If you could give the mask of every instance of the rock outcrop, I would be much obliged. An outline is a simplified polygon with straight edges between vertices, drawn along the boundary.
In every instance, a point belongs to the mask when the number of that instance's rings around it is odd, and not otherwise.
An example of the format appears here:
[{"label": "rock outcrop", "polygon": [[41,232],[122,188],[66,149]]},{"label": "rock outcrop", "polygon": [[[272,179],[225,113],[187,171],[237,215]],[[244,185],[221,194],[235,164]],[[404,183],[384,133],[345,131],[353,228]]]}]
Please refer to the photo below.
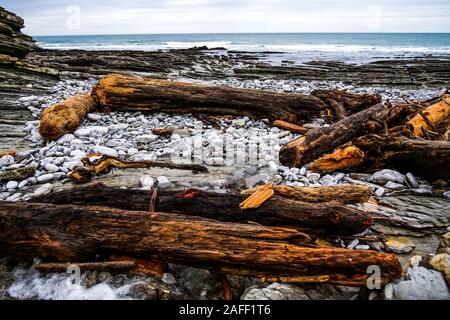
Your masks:
[{"label": "rock outcrop", "polygon": [[24,26],[24,20],[20,17],[11,12],[8,11],[0,6],[0,54],[6,55],[19,58],[24,58],[29,52],[38,48],[33,39],[29,36],[22,33],[21,30]]}]

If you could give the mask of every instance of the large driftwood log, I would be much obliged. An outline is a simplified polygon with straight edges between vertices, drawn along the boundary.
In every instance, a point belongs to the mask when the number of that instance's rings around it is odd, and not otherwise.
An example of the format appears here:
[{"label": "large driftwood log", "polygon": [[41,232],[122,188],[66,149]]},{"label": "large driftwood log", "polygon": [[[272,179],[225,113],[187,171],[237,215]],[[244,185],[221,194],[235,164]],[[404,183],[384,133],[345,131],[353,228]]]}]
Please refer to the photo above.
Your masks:
[{"label": "large driftwood log", "polygon": [[381,269],[381,283],[385,284],[401,276],[401,266],[396,256],[367,250],[355,250],[335,248],[314,248],[298,246],[295,242],[305,240],[304,234],[294,230],[245,224],[222,223],[207,219],[181,215],[151,212],[118,210],[109,208],[27,203],[1,203],[0,208],[0,254],[38,256],[58,262],[77,261],[91,261],[95,255],[107,256],[115,254],[122,254],[132,257],[153,258],[221,272],[257,277],[329,276],[329,283],[347,285],[364,286],[369,276],[367,267],[375,265]]},{"label": "large driftwood log", "polygon": [[272,121],[277,120],[282,120],[294,123],[300,123],[306,120],[319,115],[322,110],[326,108],[325,104],[319,99],[313,96],[308,96],[300,94],[287,94],[256,90],[239,89],[221,86],[213,86],[145,78],[116,75],[109,75],[100,80],[99,84],[92,90],[92,95],[102,109],[118,111],[167,112],[184,113],[201,113],[223,115],[229,115],[248,116],[252,118],[268,118]]},{"label": "large driftwood log", "polygon": [[[310,187],[297,187],[282,185],[274,186],[273,188],[275,195],[286,198],[303,202],[317,203],[335,201],[339,201],[346,204],[357,203],[363,203],[368,201],[372,195],[372,193],[369,187],[365,185],[357,185],[343,184],[336,186]],[[255,192],[257,188],[241,191],[242,195],[249,195]]]},{"label": "large driftwood log", "polygon": [[365,126],[366,122],[373,118],[382,117],[379,115],[385,111],[385,104],[378,104],[346,118],[328,127],[322,127],[308,131],[305,135],[290,142],[280,150],[280,160],[282,164],[291,167],[297,167],[308,163],[328,152],[333,150],[338,147],[365,133]]},{"label": "large driftwood log", "polygon": [[331,107],[333,108],[332,104],[331,106],[332,101],[342,103],[342,108],[350,113],[355,113],[365,109],[381,102],[381,96],[377,95],[368,94],[364,94],[360,95],[338,90],[315,90],[311,92],[311,96],[312,95],[322,99],[325,102]]},{"label": "large driftwood log", "polygon": [[52,106],[44,110],[41,115],[39,131],[40,135],[46,140],[56,140],[65,134],[73,132],[77,129],[88,113],[94,110],[96,106],[94,99],[89,95],[78,96],[72,97],[62,102]]},{"label": "large driftwood log", "polygon": [[412,139],[399,135],[367,135],[354,140],[353,144],[365,152],[365,157],[364,165],[373,168],[379,168],[392,167],[399,171],[404,173],[411,172],[425,179],[441,179],[443,180],[450,179],[450,172],[449,168],[450,158],[450,142],[444,141],[430,141],[422,139]]},{"label": "large driftwood log", "polygon": [[[127,210],[150,211],[157,211],[174,213],[186,215],[194,215],[221,221],[238,222],[246,222],[251,221],[270,226],[291,226],[312,228],[323,230],[329,234],[355,234],[366,230],[372,223],[371,217],[363,212],[344,205],[335,199],[334,201],[314,204],[292,200],[280,197],[273,197],[262,204],[259,208],[242,211],[238,206],[247,196],[212,193],[194,189],[190,189],[183,192],[177,191],[160,191],[154,195],[154,191],[136,190],[127,190],[116,188],[110,188],[100,184],[95,184],[82,188],[63,191],[34,198],[33,202],[45,203],[102,206]],[[317,191],[316,196],[321,193]]]}]

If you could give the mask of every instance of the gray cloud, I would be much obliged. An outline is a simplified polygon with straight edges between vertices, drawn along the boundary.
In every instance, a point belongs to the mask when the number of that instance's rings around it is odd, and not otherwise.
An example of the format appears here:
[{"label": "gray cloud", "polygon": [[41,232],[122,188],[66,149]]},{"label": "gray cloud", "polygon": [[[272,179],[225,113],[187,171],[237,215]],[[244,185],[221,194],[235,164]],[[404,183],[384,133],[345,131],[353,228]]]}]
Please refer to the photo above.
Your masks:
[{"label": "gray cloud", "polygon": [[[393,32],[450,32],[450,0],[374,0],[370,1],[330,0],[301,1],[295,0],[162,0],[130,0],[126,1],[112,0],[60,0],[22,1],[3,0],[1,5],[21,15],[26,21],[26,32],[35,35],[96,34],[157,33],[256,32],[362,32],[366,31]],[[67,12],[68,7],[76,5],[80,10],[79,28],[73,28],[74,11]]]}]

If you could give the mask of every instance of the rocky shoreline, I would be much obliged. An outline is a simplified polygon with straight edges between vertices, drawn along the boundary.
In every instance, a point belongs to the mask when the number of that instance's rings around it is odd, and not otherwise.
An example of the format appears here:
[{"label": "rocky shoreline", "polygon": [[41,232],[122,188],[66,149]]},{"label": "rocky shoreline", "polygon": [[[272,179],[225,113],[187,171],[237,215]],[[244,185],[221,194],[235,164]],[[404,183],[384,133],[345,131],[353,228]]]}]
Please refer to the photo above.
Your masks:
[{"label": "rocky shoreline", "polygon": [[[323,175],[311,171],[309,167],[291,168],[280,166],[277,161],[279,148],[300,135],[272,127],[268,121],[238,117],[220,120],[219,128],[191,114],[178,115],[111,112],[107,114],[90,113],[79,130],[47,144],[38,133],[38,120],[42,110],[73,95],[89,92],[100,76],[112,73],[122,73],[238,87],[283,92],[308,93],[315,89],[341,89],[356,93],[377,93],[389,101],[430,100],[449,88],[450,57],[445,56],[408,59],[386,60],[360,65],[316,61],[300,65],[272,65],[266,61],[269,54],[230,52],[221,48],[212,49],[200,48],[151,52],[123,51],[55,51],[38,49],[29,38],[20,33],[23,23],[18,17],[0,8],[0,49],[0,76],[0,151],[18,151],[16,157],[5,155],[0,158],[0,175],[21,168],[35,168],[32,175],[22,179],[6,179],[0,182],[0,200],[13,201],[29,200],[33,197],[73,187],[66,174],[87,155],[99,153],[135,160],[159,160],[190,152],[196,136],[204,138],[202,160],[210,170],[209,174],[192,176],[188,173],[159,169],[117,170],[96,180],[111,186],[149,189],[156,184],[160,188],[181,189],[195,187],[210,191],[225,192],[253,187],[273,179],[274,183],[295,186],[331,186],[346,183],[368,185],[379,203],[359,205],[377,217],[376,223],[367,231],[354,237],[326,239],[325,245],[363,250],[369,249],[396,253],[404,266],[404,279],[378,290],[327,285],[297,285],[277,283],[271,284],[244,277],[228,277],[235,296],[244,299],[449,299],[450,227],[450,186],[448,181],[426,181],[411,174],[406,175],[387,169],[368,174],[335,172]],[[64,286],[65,274],[42,275],[30,269],[30,261],[21,262],[8,257],[0,262],[0,299],[67,299],[74,298],[121,299],[125,298],[148,299],[223,299],[223,290],[216,276],[206,271],[171,264],[162,278],[140,277],[133,278],[96,271],[83,274],[83,287],[68,291]],[[266,156],[255,165],[228,165],[213,151],[227,136],[249,148],[262,139],[266,144],[275,137],[279,144],[269,148]],[[188,129],[190,136],[161,137],[151,134],[152,130],[161,126]],[[304,126],[314,128],[329,125],[324,119],[318,118]],[[17,43],[16,51],[10,49],[10,43]],[[256,137],[248,134],[256,130],[260,133]],[[7,24],[14,32],[2,26]]]}]

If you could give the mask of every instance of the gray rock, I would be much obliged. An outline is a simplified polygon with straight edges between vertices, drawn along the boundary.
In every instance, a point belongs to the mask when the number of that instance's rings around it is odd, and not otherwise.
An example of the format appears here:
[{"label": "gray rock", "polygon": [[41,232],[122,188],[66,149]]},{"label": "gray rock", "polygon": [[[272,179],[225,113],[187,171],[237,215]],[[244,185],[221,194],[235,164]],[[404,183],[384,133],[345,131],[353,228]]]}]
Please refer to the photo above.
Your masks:
[{"label": "gray rock", "polygon": [[19,200],[22,195],[22,193],[15,193],[12,195],[7,198],[6,197],[6,201],[9,201],[14,202]]},{"label": "gray rock", "polygon": [[151,135],[142,135],[138,137],[137,138],[136,140],[141,143],[150,143],[158,140],[158,136],[150,134]]},{"label": "gray rock", "polygon": [[419,186],[419,184],[416,178],[413,174],[409,172],[409,173],[406,174],[405,179],[405,180],[407,184],[410,188],[418,188]]},{"label": "gray rock", "polygon": [[128,148],[127,154],[130,156],[132,156],[138,153],[139,151],[138,149],[134,148],[130,148],[129,150]]},{"label": "gray rock", "polygon": [[37,189],[34,192],[34,196],[39,196],[44,195],[50,193],[53,189],[53,188],[52,184],[48,183],[41,186]]},{"label": "gray rock", "polygon": [[154,185],[154,179],[152,177],[148,176],[143,176],[141,177],[140,178],[141,186],[145,189],[150,190]]},{"label": "gray rock", "polygon": [[9,190],[13,190],[17,188],[19,184],[17,181],[10,181],[6,184],[6,188]]},{"label": "gray rock", "polygon": [[51,181],[54,179],[54,175],[50,173],[42,175],[38,177],[37,176],[37,180],[39,183],[43,183]]},{"label": "gray rock", "polygon": [[380,187],[381,188],[377,188],[375,192],[376,196],[381,197],[385,195],[386,191],[385,189]]},{"label": "gray rock", "polygon": [[393,182],[401,184],[403,184],[405,179],[403,175],[396,171],[388,169],[384,169],[375,173],[371,176],[371,180],[372,180],[377,183],[383,185],[389,182]]},{"label": "gray rock", "polygon": [[19,189],[21,189],[28,185],[29,183],[29,181],[28,180],[24,180],[20,182],[18,186]]},{"label": "gray rock", "polygon": [[244,300],[310,300],[303,289],[293,285],[287,284],[274,283],[264,288],[250,288],[242,295],[241,299]]},{"label": "gray rock", "polygon": [[12,165],[15,161],[14,157],[9,155],[6,155],[0,158],[0,168],[4,167],[5,166]]},{"label": "gray rock", "polygon": [[450,191],[446,191],[448,192],[443,193],[443,196],[447,198],[448,199],[450,199]]},{"label": "gray rock", "polygon": [[415,189],[411,189],[411,190],[413,194],[424,195],[432,195],[433,193],[434,192],[430,189],[422,189],[419,188]]},{"label": "gray rock", "polygon": [[387,288],[393,292],[387,292],[385,287],[385,298],[395,300],[450,300],[450,293],[443,276],[440,272],[432,270],[419,266],[412,266],[407,269],[405,273],[405,280],[392,283],[392,289]]},{"label": "gray rock", "polygon": [[388,182],[384,185],[385,188],[393,190],[400,190],[404,189],[404,186],[401,184],[390,181]]},{"label": "gray rock", "polygon": [[4,200],[10,196],[10,192],[0,192],[0,200]]},{"label": "gray rock", "polygon": [[87,119],[91,120],[92,121],[98,121],[102,119],[102,115],[95,113],[88,113],[87,115]]},{"label": "gray rock", "polygon": [[70,143],[71,141],[75,139],[75,136],[74,135],[69,133],[70,134],[66,134],[57,140],[57,143],[60,144]]},{"label": "gray rock", "polygon": [[173,274],[169,273],[164,273],[161,279],[161,281],[169,285],[172,285],[177,283],[177,282]]},{"label": "gray rock", "polygon": [[166,188],[171,186],[172,184],[168,179],[168,178],[164,176],[161,176],[157,178],[158,186],[158,187],[162,188]]},{"label": "gray rock", "polygon": [[94,151],[94,152],[109,156],[114,157],[118,157],[118,152],[114,149],[104,146],[96,146],[91,149]]},{"label": "gray rock", "polygon": [[44,166],[45,170],[49,172],[55,172],[59,171],[59,167],[57,165],[50,163],[46,163]]}]

